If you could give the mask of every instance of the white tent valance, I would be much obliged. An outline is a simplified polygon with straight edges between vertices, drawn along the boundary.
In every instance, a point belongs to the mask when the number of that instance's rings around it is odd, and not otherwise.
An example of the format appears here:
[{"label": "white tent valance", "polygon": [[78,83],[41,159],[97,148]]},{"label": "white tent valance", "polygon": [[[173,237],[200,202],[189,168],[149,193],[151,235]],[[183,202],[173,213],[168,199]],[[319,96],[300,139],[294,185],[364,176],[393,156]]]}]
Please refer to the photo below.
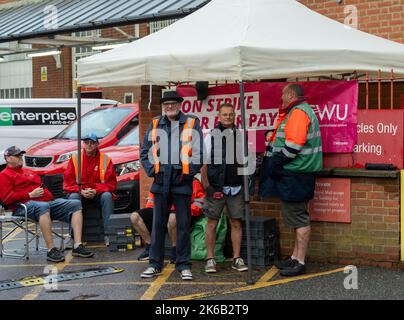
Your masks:
[{"label": "white tent valance", "polygon": [[385,75],[393,69],[396,74],[404,74],[404,45],[356,30],[319,14],[309,9],[295,0],[212,0],[209,4],[161,31],[119,48],[80,60],[78,64],[78,80],[80,86],[98,86],[103,87],[148,84],[165,84],[169,81],[200,81],[251,80],[315,76],[368,71],[376,74],[380,68]]}]

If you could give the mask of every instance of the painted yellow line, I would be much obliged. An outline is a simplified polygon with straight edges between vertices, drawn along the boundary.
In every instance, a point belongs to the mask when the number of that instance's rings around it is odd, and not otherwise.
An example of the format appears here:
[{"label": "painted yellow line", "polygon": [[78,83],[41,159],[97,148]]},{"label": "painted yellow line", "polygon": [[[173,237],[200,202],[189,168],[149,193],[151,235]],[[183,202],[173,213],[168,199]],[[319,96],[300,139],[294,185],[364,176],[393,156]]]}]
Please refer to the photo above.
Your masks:
[{"label": "painted yellow line", "polygon": [[[188,282],[185,281],[181,282],[165,282],[164,285],[179,285],[184,286],[213,285],[217,285],[228,286],[241,285],[241,283],[223,282],[214,283],[208,282],[196,282],[190,281]],[[127,282],[105,283],[86,283],[86,286],[115,286],[136,285],[141,285],[148,286],[151,284],[147,282],[138,282],[134,281],[136,282]],[[77,283],[73,284],[63,283],[64,284],[59,284],[60,287],[79,287],[83,285]]]},{"label": "painted yellow line", "polygon": [[[107,262],[103,261],[101,262],[77,263],[70,263],[69,266],[92,266],[99,265],[128,264],[145,264],[145,262],[134,260],[131,260],[127,261],[111,261]],[[34,267],[44,267],[47,265],[45,264],[34,264],[14,265],[1,265],[0,263],[0,269],[3,268],[16,268],[20,267],[24,268],[25,267],[29,268]]]},{"label": "painted yellow line", "polygon": [[257,282],[267,282],[273,278],[279,271],[275,266],[271,266],[273,267],[261,277]]},{"label": "painted yellow line", "polygon": [[162,273],[156,280],[152,282],[150,286],[143,295],[140,299],[141,300],[153,300],[153,299],[156,295],[162,286],[166,283],[168,278],[172,274],[175,269],[174,265],[170,264],[165,268],[164,268]]},{"label": "painted yellow line", "polygon": [[[38,286],[34,288],[33,288],[32,292],[24,296],[21,300],[36,300],[40,293],[42,292],[43,286]],[[63,263],[55,264],[54,266],[57,268],[58,272],[58,273],[62,272],[65,267],[68,266],[71,261],[72,261],[73,257],[71,253],[70,253],[65,257],[65,261]]]},{"label": "painted yellow line", "polygon": [[220,292],[208,292],[185,296],[173,298],[167,300],[187,300],[200,299],[213,296],[221,295],[225,295],[235,293],[250,291],[262,288],[274,286],[288,283],[296,281],[305,280],[309,279],[328,275],[336,273],[343,272],[345,268],[337,269],[325,272],[301,276],[269,282],[258,282],[254,285],[246,286],[238,288]]},{"label": "painted yellow line", "polygon": [[9,237],[3,241],[3,246],[6,242],[7,243],[11,241],[23,231],[21,228],[17,228],[17,229],[13,231],[11,235],[7,236]]},{"label": "painted yellow line", "polygon": [[400,203],[401,219],[401,261],[404,261],[404,170],[401,170],[401,177],[400,181],[401,189]]}]

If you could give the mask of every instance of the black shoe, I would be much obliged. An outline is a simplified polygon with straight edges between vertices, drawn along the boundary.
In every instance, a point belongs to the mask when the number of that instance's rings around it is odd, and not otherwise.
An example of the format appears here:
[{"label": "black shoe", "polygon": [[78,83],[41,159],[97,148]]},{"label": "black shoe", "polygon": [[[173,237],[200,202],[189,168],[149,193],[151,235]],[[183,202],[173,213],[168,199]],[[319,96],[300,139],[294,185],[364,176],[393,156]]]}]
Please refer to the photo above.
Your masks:
[{"label": "black shoe", "polygon": [[65,261],[65,258],[62,252],[56,248],[52,248],[47,254],[47,260],[53,262],[57,263]]},{"label": "black shoe", "polygon": [[176,248],[175,246],[171,248],[171,253],[170,262],[171,264],[175,264],[176,262]]},{"label": "black shoe", "polygon": [[72,250],[72,255],[76,257],[89,258],[94,256],[94,253],[93,253],[87,249],[81,244],[78,247]]},{"label": "black shoe", "polygon": [[150,244],[146,244],[144,251],[139,255],[137,259],[139,260],[137,261],[148,261],[149,259]]},{"label": "black shoe", "polygon": [[288,259],[283,260],[279,260],[275,261],[274,265],[279,269],[281,270],[292,266],[293,265],[293,261],[298,261],[290,257],[286,258]]},{"label": "black shoe", "polygon": [[304,265],[300,263],[296,260],[294,260],[291,266],[283,269],[281,269],[280,274],[282,276],[298,276],[306,273],[306,270],[305,265]]}]

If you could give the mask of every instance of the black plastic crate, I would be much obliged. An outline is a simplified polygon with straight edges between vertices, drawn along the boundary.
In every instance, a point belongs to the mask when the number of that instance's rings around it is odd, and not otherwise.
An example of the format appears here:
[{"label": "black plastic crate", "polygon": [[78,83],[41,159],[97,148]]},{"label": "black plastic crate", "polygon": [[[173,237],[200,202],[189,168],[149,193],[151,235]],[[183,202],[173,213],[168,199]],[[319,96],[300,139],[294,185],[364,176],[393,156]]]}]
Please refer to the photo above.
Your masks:
[{"label": "black plastic crate", "polygon": [[[250,224],[251,238],[258,239],[268,236],[277,234],[276,221],[276,219],[268,217],[250,217]],[[246,237],[246,224],[244,220],[243,225],[243,237]]]},{"label": "black plastic crate", "polygon": [[135,234],[135,233],[132,227],[130,226],[126,226],[128,227],[109,227],[107,230],[106,234],[109,236],[114,236],[112,235],[119,236],[131,236]]},{"label": "black plastic crate", "polygon": [[135,237],[133,236],[109,236],[110,243],[116,243],[120,244],[121,243],[134,243],[135,241]]},{"label": "black plastic crate", "polygon": [[110,244],[109,249],[112,252],[120,252],[133,251],[135,249],[135,245],[131,244]]},{"label": "black plastic crate", "polygon": [[99,243],[104,242],[104,235],[102,234],[89,234],[83,233],[83,235],[82,237],[84,242],[92,242]]},{"label": "black plastic crate", "polygon": [[131,219],[130,221],[131,214],[113,214],[115,215],[111,215],[109,223],[111,227],[117,227],[115,226],[122,227],[131,226]]}]

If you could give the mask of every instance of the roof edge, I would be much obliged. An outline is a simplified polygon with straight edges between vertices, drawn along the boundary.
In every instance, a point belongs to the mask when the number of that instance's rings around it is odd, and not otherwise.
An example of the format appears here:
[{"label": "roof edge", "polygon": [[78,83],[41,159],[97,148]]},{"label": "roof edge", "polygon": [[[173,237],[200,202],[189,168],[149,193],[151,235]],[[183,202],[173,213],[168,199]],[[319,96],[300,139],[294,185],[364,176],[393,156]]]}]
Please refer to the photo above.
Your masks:
[{"label": "roof edge", "polygon": [[9,3],[1,4],[0,5],[0,11],[17,8],[28,5],[32,4],[41,3],[39,2],[44,2],[47,0],[20,0],[18,1],[14,1]]}]

